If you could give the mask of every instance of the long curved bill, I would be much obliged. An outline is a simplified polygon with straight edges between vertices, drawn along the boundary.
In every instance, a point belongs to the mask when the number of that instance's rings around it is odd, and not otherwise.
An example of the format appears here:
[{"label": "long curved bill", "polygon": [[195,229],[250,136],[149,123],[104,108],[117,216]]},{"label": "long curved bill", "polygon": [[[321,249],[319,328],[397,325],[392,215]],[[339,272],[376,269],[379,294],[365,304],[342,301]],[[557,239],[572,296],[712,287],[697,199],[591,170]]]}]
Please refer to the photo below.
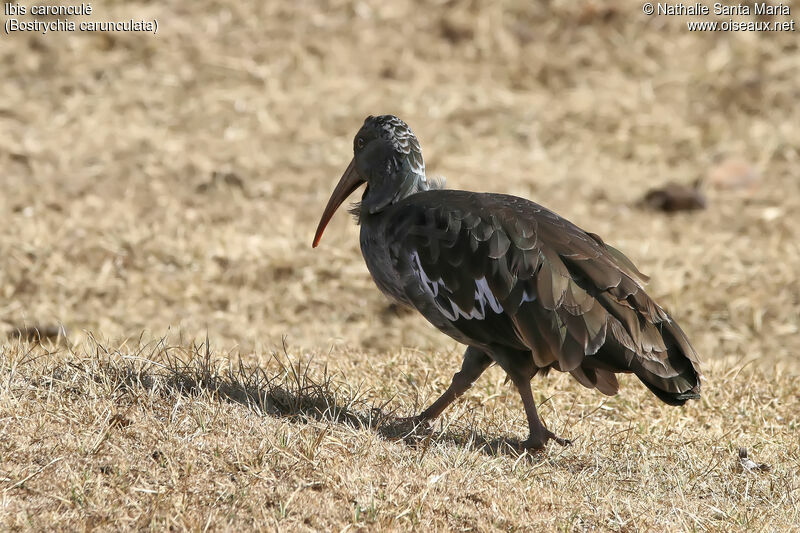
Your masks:
[{"label": "long curved bill", "polygon": [[340,180],[331,195],[319,222],[313,242],[312,247],[316,248],[327,225],[334,214],[339,207],[349,196],[354,191],[365,181],[359,175],[355,168],[355,160],[353,159],[348,166]]}]

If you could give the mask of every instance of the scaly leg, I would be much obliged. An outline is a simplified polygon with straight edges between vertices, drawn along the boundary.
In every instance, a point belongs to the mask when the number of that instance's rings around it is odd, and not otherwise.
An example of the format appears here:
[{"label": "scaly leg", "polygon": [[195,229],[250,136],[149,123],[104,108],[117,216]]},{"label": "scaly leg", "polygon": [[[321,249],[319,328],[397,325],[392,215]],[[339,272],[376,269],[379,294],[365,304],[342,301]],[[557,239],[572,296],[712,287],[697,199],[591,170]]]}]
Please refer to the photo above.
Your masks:
[{"label": "scaly leg", "polygon": [[570,440],[559,437],[545,427],[538,415],[533,396],[529,379],[516,380],[512,378],[519,391],[522,400],[529,426],[529,438],[521,443],[524,448],[541,449],[546,445],[547,441],[551,439],[563,446],[571,444]]},{"label": "scaly leg", "polygon": [[431,420],[437,417],[456,399],[469,389],[477,378],[491,365],[493,361],[487,354],[480,350],[472,347],[468,347],[464,355],[461,370],[453,376],[451,384],[448,388],[431,406],[426,409],[419,415],[413,418],[413,422],[417,423]]},{"label": "scaly leg", "polygon": [[531,377],[539,370],[534,366],[532,355],[528,352],[515,351],[500,347],[494,347],[492,351],[493,357],[506,372],[509,378],[518,390],[524,407],[529,427],[529,437],[521,443],[524,448],[541,449],[546,445],[547,441],[552,439],[562,446],[571,444],[570,440],[559,437],[547,429],[541,421],[538,415],[530,384]]}]

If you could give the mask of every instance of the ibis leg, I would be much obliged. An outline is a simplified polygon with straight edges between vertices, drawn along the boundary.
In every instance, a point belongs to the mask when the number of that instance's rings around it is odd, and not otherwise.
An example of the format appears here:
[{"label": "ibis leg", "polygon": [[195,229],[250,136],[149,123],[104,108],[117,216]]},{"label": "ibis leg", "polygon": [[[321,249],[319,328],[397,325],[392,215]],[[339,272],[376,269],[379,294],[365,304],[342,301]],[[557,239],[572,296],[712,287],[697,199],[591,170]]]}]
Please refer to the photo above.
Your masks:
[{"label": "ibis leg", "polygon": [[547,441],[551,439],[563,446],[571,444],[570,440],[559,437],[545,427],[538,415],[533,396],[529,379],[524,379],[518,380],[512,377],[512,380],[517,387],[519,391],[523,404],[525,410],[530,432],[528,439],[522,442],[522,446],[526,448],[541,449],[546,445]]},{"label": "ibis leg", "polygon": [[431,420],[437,417],[456,399],[469,389],[477,378],[492,364],[492,360],[487,354],[480,350],[472,347],[468,347],[464,355],[462,366],[460,371],[454,375],[451,384],[445,392],[429,407],[422,412],[416,419],[418,421],[424,421]]}]

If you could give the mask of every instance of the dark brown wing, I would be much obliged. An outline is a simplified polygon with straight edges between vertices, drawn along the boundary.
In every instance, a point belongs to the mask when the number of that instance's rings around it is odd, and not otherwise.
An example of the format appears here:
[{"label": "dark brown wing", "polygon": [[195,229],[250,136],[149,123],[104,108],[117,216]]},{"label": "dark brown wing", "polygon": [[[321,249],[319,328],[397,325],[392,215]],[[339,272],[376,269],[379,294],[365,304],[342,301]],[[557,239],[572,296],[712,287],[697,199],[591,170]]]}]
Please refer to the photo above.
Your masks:
[{"label": "dark brown wing", "polygon": [[552,212],[532,202],[513,196],[443,190],[418,193],[397,204],[390,217],[387,236],[393,261],[400,271],[410,271],[423,288],[427,302],[431,297],[438,309],[456,329],[476,343],[504,345],[516,349],[531,350],[537,366],[570,372],[580,383],[611,395],[619,389],[613,372],[633,371],[661,398],[678,404],[699,392],[699,360],[676,322],[643,291],[642,284],[646,279],[622,253]]}]

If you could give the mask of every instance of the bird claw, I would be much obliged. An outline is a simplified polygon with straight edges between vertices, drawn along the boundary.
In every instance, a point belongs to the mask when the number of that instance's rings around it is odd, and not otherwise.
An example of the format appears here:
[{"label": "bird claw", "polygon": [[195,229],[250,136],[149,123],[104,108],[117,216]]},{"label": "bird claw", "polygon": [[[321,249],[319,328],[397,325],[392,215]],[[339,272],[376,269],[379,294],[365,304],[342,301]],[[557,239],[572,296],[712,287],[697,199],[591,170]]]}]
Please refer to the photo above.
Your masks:
[{"label": "bird claw", "polygon": [[545,446],[548,440],[552,440],[562,446],[567,446],[572,444],[572,440],[560,437],[548,430],[543,434],[545,435],[535,437],[532,435],[527,439],[521,443],[521,447],[524,449],[542,450]]},{"label": "bird claw", "polygon": [[551,438],[557,443],[562,446],[565,447],[573,444],[573,440],[564,438],[553,435]]}]

